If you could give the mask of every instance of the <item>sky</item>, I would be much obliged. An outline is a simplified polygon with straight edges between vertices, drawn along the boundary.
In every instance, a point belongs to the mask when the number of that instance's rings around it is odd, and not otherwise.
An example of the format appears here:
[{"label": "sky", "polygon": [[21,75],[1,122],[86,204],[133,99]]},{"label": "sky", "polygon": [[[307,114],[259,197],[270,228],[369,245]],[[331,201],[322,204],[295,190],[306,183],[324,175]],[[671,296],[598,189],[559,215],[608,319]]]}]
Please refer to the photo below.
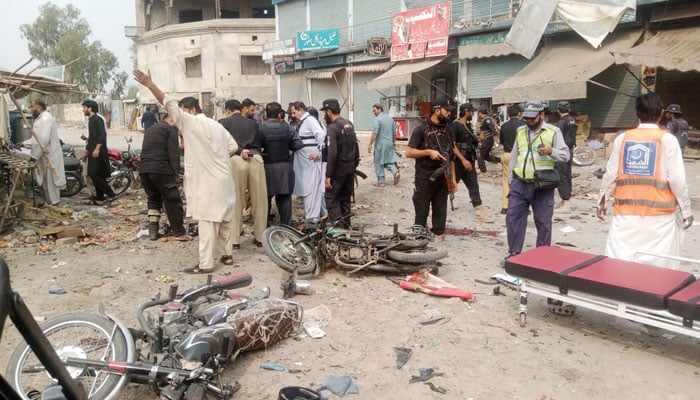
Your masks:
[{"label": "sky", "polygon": [[[127,72],[131,77],[132,64],[129,48],[132,41],[124,36],[124,26],[136,26],[135,8],[135,0],[118,0],[114,1],[94,0],[0,0],[0,34],[3,44],[0,54],[0,67],[7,70],[13,71],[30,59],[26,41],[21,36],[20,25],[33,23],[39,15],[39,7],[43,4],[50,2],[60,7],[71,4],[80,10],[82,17],[86,19],[92,31],[91,41],[99,40],[103,47],[112,51],[119,61],[118,69]],[[30,68],[39,65],[36,61],[30,64]]]}]

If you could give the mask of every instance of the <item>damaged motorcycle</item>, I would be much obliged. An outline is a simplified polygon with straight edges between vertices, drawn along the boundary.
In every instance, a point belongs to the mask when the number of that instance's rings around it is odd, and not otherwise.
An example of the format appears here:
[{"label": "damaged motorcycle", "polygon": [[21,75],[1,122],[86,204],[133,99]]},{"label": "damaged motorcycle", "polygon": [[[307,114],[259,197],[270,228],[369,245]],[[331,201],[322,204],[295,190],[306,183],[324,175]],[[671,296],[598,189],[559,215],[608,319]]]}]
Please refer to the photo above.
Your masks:
[{"label": "damaged motorcycle", "polygon": [[[206,283],[183,291],[178,291],[178,285],[172,285],[167,296],[162,299],[158,296],[140,306],[137,313],[140,329],[128,328],[121,320],[100,308],[100,314],[71,313],[41,323],[41,329],[70,375],[87,393],[88,400],[116,399],[127,383],[146,384],[164,400],[182,400],[229,399],[237,389],[237,385],[223,384],[221,375],[228,362],[232,361],[242,352],[269,347],[299,329],[303,311],[299,304],[285,300],[269,298],[269,288],[265,287],[260,298],[243,297],[227,291],[249,285],[253,279],[248,274],[238,273],[215,280],[209,275]],[[55,386],[55,382],[42,360],[41,353],[34,340],[27,339],[15,350],[10,359],[5,377],[22,399],[29,400],[43,398],[42,393]]]},{"label": "damaged motorcycle", "polygon": [[363,229],[344,229],[336,226],[346,217],[342,217],[332,223],[322,222],[319,228],[309,233],[304,233],[288,225],[277,225],[267,228],[263,235],[263,247],[266,253],[275,264],[289,272],[295,272],[300,275],[317,274],[326,268],[327,264],[349,271],[349,275],[365,269],[378,272],[406,274],[428,269],[434,274],[438,273],[440,260],[447,256],[447,249],[430,242],[428,232],[422,226],[413,226],[411,233],[399,233],[397,223],[393,227],[393,233],[386,235],[367,233]]}]

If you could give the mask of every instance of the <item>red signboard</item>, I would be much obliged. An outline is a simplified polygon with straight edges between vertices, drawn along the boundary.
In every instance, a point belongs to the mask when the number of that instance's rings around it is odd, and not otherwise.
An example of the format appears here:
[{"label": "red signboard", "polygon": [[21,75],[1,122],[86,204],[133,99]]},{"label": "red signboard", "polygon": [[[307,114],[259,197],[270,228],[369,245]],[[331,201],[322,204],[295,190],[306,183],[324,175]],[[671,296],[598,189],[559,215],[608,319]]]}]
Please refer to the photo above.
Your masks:
[{"label": "red signboard", "polygon": [[395,124],[395,138],[398,139],[408,139],[408,127],[407,120],[403,119],[396,119],[394,120]]},{"label": "red signboard", "polygon": [[447,55],[451,13],[451,2],[445,2],[434,5],[410,10],[393,14],[392,19],[392,30],[391,61],[405,60],[444,55]]}]

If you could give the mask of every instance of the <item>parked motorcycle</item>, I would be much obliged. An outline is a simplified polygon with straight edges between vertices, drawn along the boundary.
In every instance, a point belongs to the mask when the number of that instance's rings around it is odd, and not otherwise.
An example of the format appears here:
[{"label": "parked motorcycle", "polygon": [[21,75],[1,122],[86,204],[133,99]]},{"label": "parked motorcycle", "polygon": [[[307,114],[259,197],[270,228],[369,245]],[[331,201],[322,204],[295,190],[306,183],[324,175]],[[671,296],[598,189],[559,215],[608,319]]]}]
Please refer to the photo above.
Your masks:
[{"label": "parked motorcycle", "polygon": [[407,274],[430,268],[435,275],[439,269],[438,261],[448,255],[447,249],[430,243],[428,233],[423,227],[414,226],[411,233],[400,233],[395,223],[392,235],[383,235],[367,233],[362,229],[343,229],[336,226],[343,218],[331,223],[322,222],[320,228],[310,233],[306,234],[290,226],[284,225],[271,226],[264,231],[263,240],[263,248],[272,261],[286,271],[304,275],[313,273],[318,274],[329,263],[338,268],[348,270],[350,274],[366,269],[374,271]]},{"label": "parked motorcycle", "polygon": [[132,189],[141,189],[140,177],[138,173],[138,168],[141,161],[140,150],[132,150],[131,145],[133,141],[132,137],[124,137],[127,144],[127,150],[123,151],[116,150],[114,149],[108,150],[108,156],[113,169],[117,168],[118,166],[125,169],[130,176]]},{"label": "parked motorcycle", "polygon": [[[87,186],[83,172],[84,165],[82,161],[74,157],[64,157],[64,166],[66,181],[66,187],[60,191],[61,197],[70,197],[78,194],[81,190]],[[131,178],[128,172],[124,167],[113,168],[111,174],[106,180],[116,195],[120,194],[127,190],[131,184]]]},{"label": "parked motorcycle", "polygon": [[[172,285],[167,298],[162,299],[158,296],[140,306],[137,315],[141,329],[128,328],[121,320],[100,308],[100,314],[71,313],[49,320],[41,325],[41,329],[70,374],[87,392],[90,400],[115,399],[127,383],[146,384],[163,399],[182,400],[229,399],[238,387],[221,383],[221,375],[227,363],[243,352],[267,347],[285,338],[291,333],[299,329],[303,311],[299,304],[285,300],[269,298],[269,288],[265,287],[261,298],[252,298],[231,294],[226,291],[250,285],[252,278],[247,273],[239,273],[213,281],[210,276],[205,284],[178,293],[178,285]],[[47,369],[34,352],[37,347],[31,337],[15,350],[10,359],[5,377],[24,400],[39,399],[43,391],[55,384]]]}]

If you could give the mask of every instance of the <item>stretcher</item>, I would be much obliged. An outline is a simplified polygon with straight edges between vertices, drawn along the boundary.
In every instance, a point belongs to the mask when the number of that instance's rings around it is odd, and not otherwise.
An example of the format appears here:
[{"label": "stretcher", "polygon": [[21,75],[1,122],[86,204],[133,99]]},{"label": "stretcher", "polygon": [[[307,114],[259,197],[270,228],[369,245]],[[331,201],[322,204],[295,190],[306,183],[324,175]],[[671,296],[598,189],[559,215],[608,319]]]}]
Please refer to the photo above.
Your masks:
[{"label": "stretcher", "polygon": [[692,273],[653,266],[635,262],[619,260],[557,247],[543,246],[508,258],[505,263],[506,272],[518,278],[519,302],[518,312],[520,325],[525,327],[527,316],[527,294],[532,293],[566,303],[693,337],[700,338],[700,282]]}]

